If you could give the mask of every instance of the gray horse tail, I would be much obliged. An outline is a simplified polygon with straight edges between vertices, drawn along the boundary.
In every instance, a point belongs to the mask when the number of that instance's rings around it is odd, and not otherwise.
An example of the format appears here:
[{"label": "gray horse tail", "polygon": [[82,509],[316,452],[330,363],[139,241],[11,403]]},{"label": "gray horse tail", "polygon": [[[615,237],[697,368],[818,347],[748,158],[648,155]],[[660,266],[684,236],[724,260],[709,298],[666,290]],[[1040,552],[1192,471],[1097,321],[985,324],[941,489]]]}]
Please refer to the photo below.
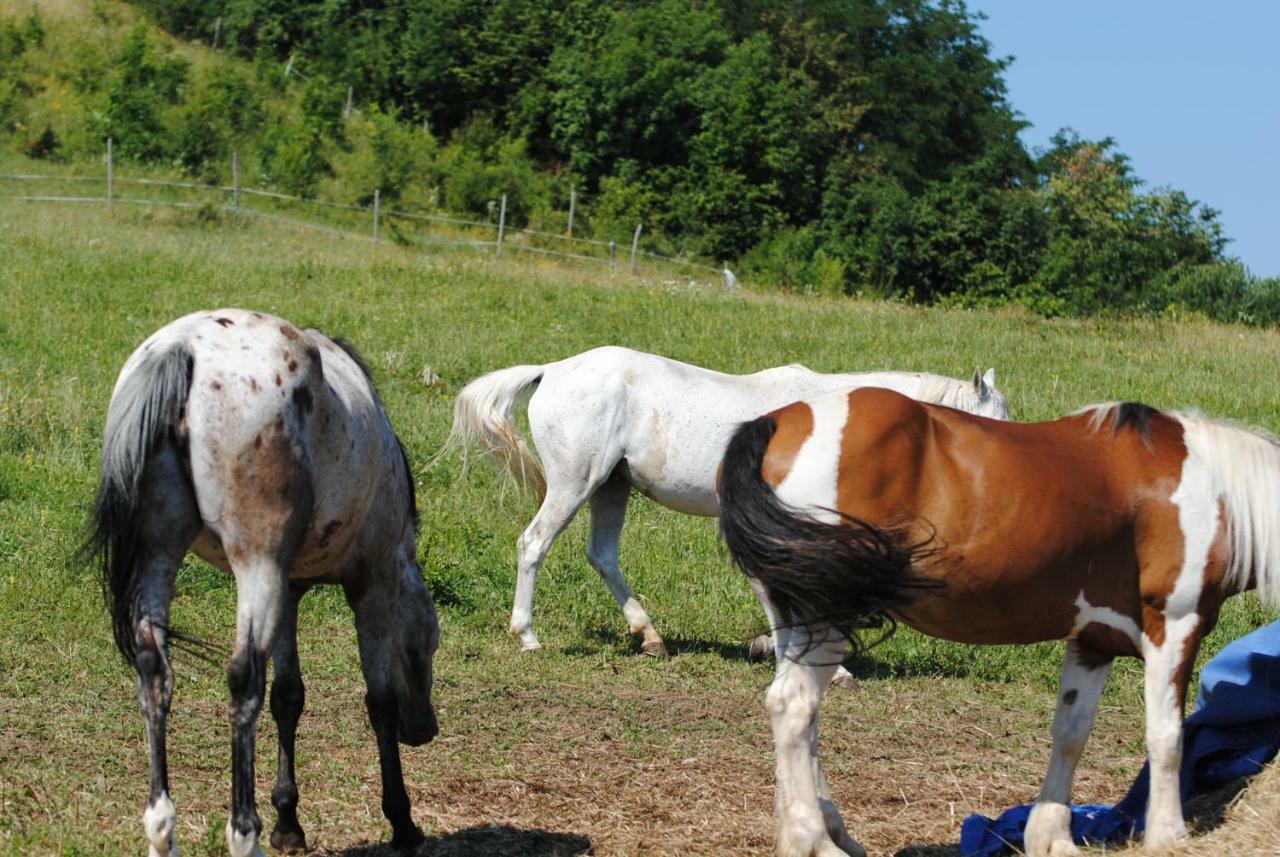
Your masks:
[{"label": "gray horse tail", "polygon": [[517,400],[525,393],[540,382],[546,366],[520,365],[492,372],[473,380],[460,391],[455,401],[453,422],[450,434],[441,454],[456,448],[466,452],[469,448],[478,447],[499,459],[512,477],[521,487],[532,490],[539,505],[545,496],[546,484],[542,468],[524,440],[519,434],[512,418],[512,412]]},{"label": "gray horse tail", "polygon": [[183,417],[191,384],[194,357],[187,342],[181,342],[147,353],[118,388],[109,405],[103,443],[100,482],[81,554],[100,567],[107,606],[111,616],[116,647],[131,664],[135,654],[135,622],[138,606],[137,562],[141,539],[138,505],[142,477],[148,461],[172,434]]}]

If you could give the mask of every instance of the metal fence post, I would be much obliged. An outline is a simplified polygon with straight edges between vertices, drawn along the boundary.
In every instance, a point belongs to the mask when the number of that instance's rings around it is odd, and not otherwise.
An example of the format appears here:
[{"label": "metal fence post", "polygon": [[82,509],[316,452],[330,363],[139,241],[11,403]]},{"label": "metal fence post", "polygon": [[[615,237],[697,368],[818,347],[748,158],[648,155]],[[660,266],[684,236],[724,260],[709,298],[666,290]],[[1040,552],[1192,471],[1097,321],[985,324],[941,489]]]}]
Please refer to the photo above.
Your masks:
[{"label": "metal fence post", "polygon": [[501,256],[502,252],[505,230],[505,218],[507,207],[507,194],[502,194],[496,246],[496,256]]},{"label": "metal fence post", "polygon": [[232,161],[232,171],[233,209],[238,209],[240,202],[240,189],[238,159],[238,153],[233,152]]},{"label": "metal fence post", "polygon": [[113,150],[113,141],[111,137],[107,138],[107,165],[106,198],[109,212],[113,211],[114,193],[114,173]]},{"label": "metal fence post", "polygon": [[636,272],[636,263],[638,244],[642,228],[642,224],[638,224],[635,231],[631,247],[630,266],[630,272],[633,276]]},{"label": "metal fence post", "polygon": [[570,201],[568,218],[567,237],[573,238],[573,228],[576,206],[576,185],[571,184],[570,193]]},{"label": "metal fence post", "polygon": [[375,189],[373,212],[373,239],[375,244],[379,243],[380,198],[380,189]]}]

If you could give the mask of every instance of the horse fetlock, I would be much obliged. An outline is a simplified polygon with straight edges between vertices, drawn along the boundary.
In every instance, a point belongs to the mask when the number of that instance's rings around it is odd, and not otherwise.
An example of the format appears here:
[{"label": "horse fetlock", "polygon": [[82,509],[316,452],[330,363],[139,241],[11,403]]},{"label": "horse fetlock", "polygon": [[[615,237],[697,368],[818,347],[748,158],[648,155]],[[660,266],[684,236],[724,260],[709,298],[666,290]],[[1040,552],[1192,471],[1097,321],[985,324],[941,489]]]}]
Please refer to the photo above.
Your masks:
[{"label": "horse fetlock", "polygon": [[149,841],[149,857],[177,857],[178,853],[174,832],[176,825],[176,810],[166,791],[162,792],[159,798],[148,806],[142,817],[145,831]]},{"label": "horse fetlock", "polygon": [[838,846],[824,830],[821,834],[812,834],[795,837],[779,837],[776,854],[780,857],[866,857],[865,848],[851,839],[847,839],[850,850]]},{"label": "horse fetlock", "polygon": [[1163,818],[1148,818],[1147,827],[1143,840],[1144,848],[1148,850],[1155,850],[1169,845],[1185,838],[1189,835],[1184,821],[1180,815],[1175,817]]},{"label": "horse fetlock", "polygon": [[259,844],[259,828],[255,825],[247,831],[242,832],[236,829],[231,820],[228,820],[226,828],[226,839],[230,857],[266,857]]},{"label": "horse fetlock", "polygon": [[759,635],[752,640],[748,649],[748,658],[752,661],[760,661],[766,659],[774,653],[774,642],[771,634],[765,633]]},{"label": "horse fetlock", "polygon": [[270,844],[274,850],[285,853],[308,851],[304,832],[296,823],[292,826],[277,823],[270,836]]},{"label": "horse fetlock", "polygon": [[519,639],[522,651],[528,652],[541,650],[542,646],[539,640],[527,622],[522,625],[518,624],[513,620],[508,630],[509,635]]},{"label": "horse fetlock", "polygon": [[643,637],[641,648],[643,654],[654,657],[668,657],[669,654],[664,642],[651,623],[638,631]]},{"label": "horse fetlock", "polygon": [[1070,831],[1071,812],[1069,806],[1062,803],[1044,802],[1034,806],[1027,823],[1025,835],[1026,853],[1029,857],[1069,857],[1080,853],[1072,841]]}]

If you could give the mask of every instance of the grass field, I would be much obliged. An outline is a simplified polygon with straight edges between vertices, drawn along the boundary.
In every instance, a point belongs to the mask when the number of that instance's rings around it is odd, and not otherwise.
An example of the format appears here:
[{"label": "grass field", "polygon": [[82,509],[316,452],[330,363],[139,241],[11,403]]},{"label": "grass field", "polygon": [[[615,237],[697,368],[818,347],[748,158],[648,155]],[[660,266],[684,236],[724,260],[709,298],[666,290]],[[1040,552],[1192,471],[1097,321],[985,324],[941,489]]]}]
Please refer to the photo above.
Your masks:
[{"label": "grass field", "polygon": [[[1274,378],[1280,335],[1188,320],[1078,321],[736,293],[697,283],[644,281],[453,253],[427,256],[226,220],[212,225],[173,213],[14,206],[0,208],[0,837],[5,853],[111,854],[140,851],[146,757],[131,675],[113,650],[96,578],[72,557],[94,487],[101,427],[114,377],[128,353],[151,331],[189,310],[232,305],[268,311],[348,338],[363,350],[415,468],[423,522],[419,557],[441,611],[443,642],[435,674],[442,735],[428,747],[405,751],[405,767],[416,818],[431,838],[422,854],[742,854],[768,852],[773,834],[771,741],[761,699],[773,668],[745,661],[745,642],[764,626],[753,596],[716,539],[714,524],[634,502],[623,546],[623,567],[675,656],[665,662],[640,657],[609,594],[585,562],[582,520],[556,545],[538,583],[536,625],[547,651],[523,656],[504,633],[514,579],[514,543],[531,512],[528,500],[503,489],[495,468],[431,458],[447,435],[453,394],[472,376],[513,363],[541,363],[610,342],[732,372],[797,361],[820,370],[920,369],[961,376],[992,364],[1019,420],[1047,418],[1095,401],[1119,398],[1196,408],[1280,431]],[[965,648],[905,632],[852,665],[860,687],[827,697],[823,751],[834,790],[853,832],[876,854],[950,854],[964,816],[1034,799],[1046,757],[1060,646]],[[389,835],[380,813],[376,753],[365,720],[353,628],[340,592],[317,590],[303,601],[299,640],[308,701],[299,736],[300,815],[312,846],[327,854],[362,853]],[[184,855],[221,854],[230,779],[222,670],[180,658],[170,737],[171,773]],[[1140,670],[1127,662],[1115,670],[1076,788],[1080,800],[1105,803],[1120,796],[1142,762]],[[234,595],[230,578],[192,559],[180,574],[174,621],[219,644],[231,641]],[[1233,600],[1206,652],[1266,620],[1251,595]],[[265,715],[259,733],[259,803],[268,828],[275,734]]]}]

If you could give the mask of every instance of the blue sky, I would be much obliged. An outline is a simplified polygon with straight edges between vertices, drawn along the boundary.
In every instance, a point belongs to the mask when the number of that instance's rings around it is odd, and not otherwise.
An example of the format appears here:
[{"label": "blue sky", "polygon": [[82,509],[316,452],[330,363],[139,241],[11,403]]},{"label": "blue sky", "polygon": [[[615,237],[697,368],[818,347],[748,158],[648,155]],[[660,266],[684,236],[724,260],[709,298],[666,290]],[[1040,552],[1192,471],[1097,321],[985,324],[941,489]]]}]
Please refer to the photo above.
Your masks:
[{"label": "blue sky", "polygon": [[1016,57],[1006,74],[1010,102],[1033,126],[1022,133],[1025,144],[1042,147],[1056,130],[1068,125],[1087,138],[1113,137],[1147,187],[1171,186],[1220,211],[1224,231],[1233,241],[1226,250],[1260,276],[1280,276],[1280,0],[1068,0],[969,0],[968,9],[988,15],[979,25],[996,55]]}]

